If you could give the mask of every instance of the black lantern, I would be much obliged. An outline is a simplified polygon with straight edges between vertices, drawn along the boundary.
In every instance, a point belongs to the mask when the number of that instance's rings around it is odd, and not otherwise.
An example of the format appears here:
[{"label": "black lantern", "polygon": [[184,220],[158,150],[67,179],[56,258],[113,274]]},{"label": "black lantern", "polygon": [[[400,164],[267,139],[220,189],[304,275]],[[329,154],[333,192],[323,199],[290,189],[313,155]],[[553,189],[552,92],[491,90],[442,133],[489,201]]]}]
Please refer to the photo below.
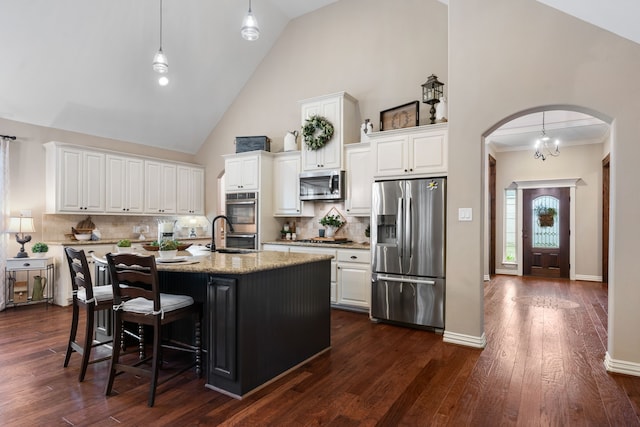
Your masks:
[{"label": "black lantern", "polygon": [[438,81],[436,76],[432,74],[428,79],[422,86],[422,99],[423,103],[431,104],[430,113],[430,123],[433,124],[435,123],[435,116],[436,110],[434,105],[440,102],[440,99],[443,95],[443,88],[444,84]]}]

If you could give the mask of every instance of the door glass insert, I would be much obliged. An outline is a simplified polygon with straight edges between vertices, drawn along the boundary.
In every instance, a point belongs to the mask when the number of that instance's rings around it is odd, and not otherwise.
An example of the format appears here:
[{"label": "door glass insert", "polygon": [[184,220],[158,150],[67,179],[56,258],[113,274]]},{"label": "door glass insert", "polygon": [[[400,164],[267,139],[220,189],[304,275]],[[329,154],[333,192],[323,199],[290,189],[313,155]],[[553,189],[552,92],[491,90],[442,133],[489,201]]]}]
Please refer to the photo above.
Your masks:
[{"label": "door glass insert", "polygon": [[541,196],[536,198],[532,202],[532,228],[533,232],[532,247],[539,248],[559,248],[560,242],[559,216],[560,212],[560,202],[558,198],[551,196]]}]

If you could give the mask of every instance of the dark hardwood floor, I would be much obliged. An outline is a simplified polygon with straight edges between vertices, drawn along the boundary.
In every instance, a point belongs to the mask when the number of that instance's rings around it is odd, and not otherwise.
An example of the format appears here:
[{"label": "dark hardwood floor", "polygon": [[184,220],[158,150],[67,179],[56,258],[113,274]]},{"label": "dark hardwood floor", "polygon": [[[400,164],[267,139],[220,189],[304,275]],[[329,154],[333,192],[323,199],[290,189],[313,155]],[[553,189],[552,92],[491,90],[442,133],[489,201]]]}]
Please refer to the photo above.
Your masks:
[{"label": "dark hardwood floor", "polygon": [[73,355],[69,368],[62,368],[71,312],[68,308],[36,306],[12,308],[0,313],[0,424],[7,426],[127,426],[152,425],[193,426],[197,425],[284,426],[315,425],[352,426],[416,426],[449,425],[453,426],[544,425],[640,426],[640,378],[606,373],[603,364],[607,338],[607,288],[599,283],[498,276],[485,284],[485,328],[488,344],[484,351],[443,343],[442,337],[431,332],[371,323],[366,315],[337,310],[332,311],[332,349],[243,400],[235,400],[204,387],[205,381],[188,372],[160,386],[153,409],[146,406],[148,380],[125,375],[116,378],[114,395],[106,398],[103,394],[107,373],[107,363],[90,365],[84,383],[77,383],[79,356]]}]

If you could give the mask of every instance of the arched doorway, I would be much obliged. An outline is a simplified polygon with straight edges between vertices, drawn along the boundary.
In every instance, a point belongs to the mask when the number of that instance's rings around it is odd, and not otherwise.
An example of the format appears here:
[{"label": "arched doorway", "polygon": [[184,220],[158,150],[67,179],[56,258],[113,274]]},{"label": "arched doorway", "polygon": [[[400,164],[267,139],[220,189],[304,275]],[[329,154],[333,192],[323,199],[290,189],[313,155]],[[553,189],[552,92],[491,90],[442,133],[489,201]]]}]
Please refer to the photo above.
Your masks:
[{"label": "arched doorway", "polygon": [[[607,235],[598,212],[601,208],[603,199],[602,174],[602,160],[608,152],[610,147],[608,118],[601,114],[581,107],[565,105],[548,105],[525,110],[505,118],[485,133],[483,148],[486,193],[484,210],[487,220],[496,222],[486,224],[485,231],[497,234],[485,237],[485,255],[495,253],[495,264],[490,266],[489,256],[485,256],[485,280],[494,269],[498,273],[523,275],[523,206],[521,189],[554,186],[572,188],[571,209],[571,279],[600,281],[607,275],[602,272],[602,237]],[[547,115],[546,130],[550,136],[560,136],[560,156],[548,155],[546,159],[534,156],[534,142],[540,134],[545,132],[545,123],[541,120],[543,111]],[[497,171],[496,185],[490,185],[490,170]],[[510,207],[506,203],[508,190],[512,190],[512,203]],[[495,199],[496,212],[492,212],[492,199]],[[534,255],[540,258],[542,251],[536,250]],[[587,252],[584,248],[594,248]]]}]

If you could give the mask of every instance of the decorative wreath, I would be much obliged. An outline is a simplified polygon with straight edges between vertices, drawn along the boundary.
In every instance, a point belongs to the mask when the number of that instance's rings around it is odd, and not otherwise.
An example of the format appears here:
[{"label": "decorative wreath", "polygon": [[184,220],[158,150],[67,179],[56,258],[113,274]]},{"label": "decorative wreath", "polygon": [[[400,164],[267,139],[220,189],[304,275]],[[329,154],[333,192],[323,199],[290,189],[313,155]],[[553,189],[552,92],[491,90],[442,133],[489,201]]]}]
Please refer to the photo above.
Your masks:
[{"label": "decorative wreath", "polygon": [[332,137],[334,133],[334,126],[325,118],[318,115],[313,115],[308,118],[302,128],[302,134],[307,147],[311,150],[317,150],[323,147]]}]

